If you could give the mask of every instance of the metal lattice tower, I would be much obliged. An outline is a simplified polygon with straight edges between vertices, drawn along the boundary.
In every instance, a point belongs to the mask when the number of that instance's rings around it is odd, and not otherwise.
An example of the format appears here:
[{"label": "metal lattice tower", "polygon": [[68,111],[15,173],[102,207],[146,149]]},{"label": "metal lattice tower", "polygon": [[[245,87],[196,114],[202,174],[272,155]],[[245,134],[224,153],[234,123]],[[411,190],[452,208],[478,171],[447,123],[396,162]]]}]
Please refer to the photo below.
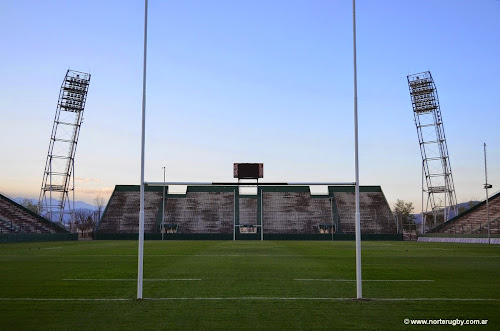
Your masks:
[{"label": "metal lattice tower", "polygon": [[[427,200],[424,217],[428,215],[430,206],[435,223],[438,210],[443,212],[444,221],[448,221],[452,210],[454,215],[457,215],[457,202],[446,140],[437,92],[431,73],[428,71],[407,76],[419,142],[422,159],[422,174],[423,178],[422,187],[422,194],[427,193]],[[425,187],[424,186],[424,176],[425,178]]]},{"label": "metal lattice tower", "polygon": [[[64,214],[68,212],[74,216],[74,159],[82,121],[90,79],[90,74],[71,70],[68,70],[61,86],[57,106],[48,152],[39,200],[39,204],[42,208],[41,213],[45,215],[52,221],[56,221],[63,223]],[[72,201],[69,199],[69,191],[73,191],[73,197]],[[65,209],[66,205],[70,208]]]}]

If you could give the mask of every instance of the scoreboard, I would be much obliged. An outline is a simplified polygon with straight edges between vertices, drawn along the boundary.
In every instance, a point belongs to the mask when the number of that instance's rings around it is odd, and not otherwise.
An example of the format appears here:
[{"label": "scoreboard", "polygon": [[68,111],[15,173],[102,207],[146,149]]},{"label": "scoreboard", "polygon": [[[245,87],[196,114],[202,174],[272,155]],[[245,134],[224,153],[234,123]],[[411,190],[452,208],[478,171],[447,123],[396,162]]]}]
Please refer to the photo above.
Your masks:
[{"label": "scoreboard", "polygon": [[234,163],[233,168],[233,176],[234,178],[243,179],[254,179],[263,178],[263,163]]}]

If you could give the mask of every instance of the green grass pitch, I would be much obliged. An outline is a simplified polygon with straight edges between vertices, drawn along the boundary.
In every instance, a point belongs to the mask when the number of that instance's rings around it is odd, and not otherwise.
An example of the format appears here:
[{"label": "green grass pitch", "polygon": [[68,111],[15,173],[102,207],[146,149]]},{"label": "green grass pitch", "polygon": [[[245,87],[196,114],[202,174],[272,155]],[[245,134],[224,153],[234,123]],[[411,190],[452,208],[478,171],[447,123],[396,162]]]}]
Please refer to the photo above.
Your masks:
[{"label": "green grass pitch", "polygon": [[[137,241],[82,241],[38,243],[0,244],[0,329],[252,329],[399,329],[412,327],[403,323],[404,319],[488,319],[488,324],[477,329],[500,329],[500,247],[492,245],[402,242],[362,242],[363,294],[367,301],[352,300],[356,295],[354,242],[289,241],[146,241],[144,261],[144,300],[135,301],[137,285]],[[429,326],[414,326],[421,329]]]}]

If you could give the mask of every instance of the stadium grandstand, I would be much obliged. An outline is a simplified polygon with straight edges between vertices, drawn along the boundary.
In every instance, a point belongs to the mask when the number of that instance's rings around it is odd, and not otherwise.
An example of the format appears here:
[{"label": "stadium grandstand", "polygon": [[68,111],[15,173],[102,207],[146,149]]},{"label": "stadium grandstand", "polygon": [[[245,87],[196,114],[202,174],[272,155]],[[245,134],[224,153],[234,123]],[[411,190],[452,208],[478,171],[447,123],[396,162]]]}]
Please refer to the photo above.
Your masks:
[{"label": "stadium grandstand", "polygon": [[[456,216],[444,223],[437,226],[429,231],[431,233],[456,234],[487,234],[488,229],[487,218],[487,210],[486,199],[471,208]],[[490,225],[490,234],[500,234],[500,191],[492,195],[488,200],[489,215]]]},{"label": "stadium grandstand", "polygon": [[[304,239],[315,240],[354,239],[355,225],[355,198],[353,186],[327,186],[322,194],[312,193],[309,186],[275,185],[253,187],[253,194],[243,193],[240,185],[189,185],[180,193],[169,186],[165,187],[166,194],[163,200],[163,186],[145,185],[145,239],[221,239]],[[138,221],[140,198],[140,185],[116,185],[96,230],[95,239],[137,239]],[[360,186],[361,225],[362,235],[374,239],[403,239],[398,231],[396,222],[380,186]]]},{"label": "stadium grandstand", "polygon": [[68,233],[68,231],[57,224],[49,221],[49,220],[33,212],[5,196],[0,193],[0,234],[12,234],[35,233],[45,234]]}]

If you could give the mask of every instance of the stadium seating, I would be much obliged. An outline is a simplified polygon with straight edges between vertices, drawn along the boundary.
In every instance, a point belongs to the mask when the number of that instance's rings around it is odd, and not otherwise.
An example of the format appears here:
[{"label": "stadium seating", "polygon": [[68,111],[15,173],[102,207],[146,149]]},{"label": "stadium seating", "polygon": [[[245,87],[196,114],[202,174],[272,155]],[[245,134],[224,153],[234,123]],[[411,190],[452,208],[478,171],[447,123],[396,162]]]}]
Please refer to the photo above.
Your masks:
[{"label": "stadium seating", "polygon": [[[242,228],[241,233],[255,233],[261,217],[264,234],[316,235],[330,233],[333,227],[335,233],[351,234],[355,232],[354,220],[355,204],[354,193],[344,187],[332,188],[328,195],[320,196],[312,195],[307,187],[270,187],[262,188],[262,196],[245,196],[239,195],[235,202],[235,195],[238,191],[230,187],[205,186],[203,187],[189,186],[185,194],[167,194],[165,202],[165,226],[169,229],[175,229],[174,233],[183,234],[232,234],[234,230],[233,224],[235,220]],[[117,186],[111,197],[97,230],[101,233],[138,233],[139,193],[138,186]],[[364,187],[360,194],[361,219],[362,233],[369,234],[397,234],[396,224],[389,206],[380,187]],[[145,193],[145,233],[159,233],[162,213],[162,192],[160,187],[148,187]]]},{"label": "stadium seating", "polygon": [[[500,234],[500,217],[497,217],[491,221],[490,222],[490,233],[493,234]],[[482,231],[482,233],[487,233],[487,229],[483,228]]]},{"label": "stadium seating", "polygon": [[234,220],[234,192],[188,192],[185,197],[166,199],[165,215],[165,223],[178,225],[178,233],[232,233]]},{"label": "stadium seating", "polygon": [[263,223],[264,233],[299,234],[304,234],[319,233],[318,224],[332,224],[331,201],[327,198],[311,198],[310,193],[296,192],[263,192]]},{"label": "stadium seating", "polygon": [[22,232],[20,227],[15,224],[12,222],[8,222],[1,219],[0,220],[0,233],[18,233]]},{"label": "stadium seating", "polygon": [[240,198],[239,201],[239,225],[258,225],[257,214],[257,198]]},{"label": "stadium seating", "polygon": [[[482,201],[481,203],[458,215],[447,222],[429,231],[430,232],[452,234],[464,234],[487,233],[487,214],[486,201]],[[489,205],[490,224],[490,230],[495,228],[498,232],[498,220],[494,220],[500,216],[500,192],[490,197],[488,201]]]},{"label": "stadium seating", "polygon": [[67,232],[65,229],[34,213],[10,199],[0,194],[0,233],[63,233]]},{"label": "stadium seating", "polygon": [[[99,224],[99,231],[103,233],[138,233],[140,202],[140,195],[139,191],[119,191],[115,190],[109,201],[108,205]],[[161,210],[162,192],[145,192],[144,221],[144,228],[146,233],[153,233],[158,232],[158,217],[162,216],[158,214]]]},{"label": "stadium seating", "polygon": [[[490,219],[490,234],[500,234],[500,217],[497,217],[493,219]],[[481,234],[487,234],[488,232],[487,224],[482,224],[480,228],[478,229],[476,229],[476,233]]]},{"label": "stadium seating", "polygon": [[[362,233],[397,233],[397,228],[396,223],[389,206],[382,192],[360,192],[360,220]],[[351,192],[335,192],[334,195],[339,216],[340,222],[340,228],[343,233],[355,233],[355,195]]]}]

